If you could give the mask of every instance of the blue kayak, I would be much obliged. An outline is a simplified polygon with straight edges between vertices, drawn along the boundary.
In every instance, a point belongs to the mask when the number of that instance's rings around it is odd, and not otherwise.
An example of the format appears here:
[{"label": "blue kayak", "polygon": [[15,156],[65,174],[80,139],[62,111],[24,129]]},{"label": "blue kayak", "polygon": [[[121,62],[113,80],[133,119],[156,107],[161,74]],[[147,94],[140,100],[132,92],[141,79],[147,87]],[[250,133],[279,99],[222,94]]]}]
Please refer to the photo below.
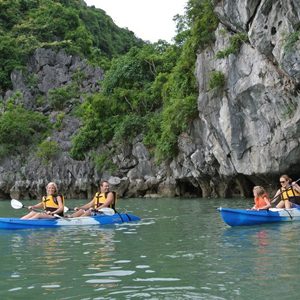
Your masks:
[{"label": "blue kayak", "polygon": [[285,209],[277,208],[271,208],[267,210],[258,210],[260,211],[252,210],[241,209],[227,208],[223,208],[221,207],[217,209],[220,213],[222,218],[225,223],[231,226],[243,226],[263,224],[268,223],[283,222],[300,221],[300,209],[298,208]]},{"label": "blue kayak", "polygon": [[25,220],[18,218],[0,218],[0,229],[15,229],[38,228],[56,228],[66,226],[81,226],[102,225],[119,224],[127,222],[139,221],[141,219],[134,215],[127,213],[117,213],[111,216],[105,215],[91,216],[87,217],[65,218],[47,219]]}]

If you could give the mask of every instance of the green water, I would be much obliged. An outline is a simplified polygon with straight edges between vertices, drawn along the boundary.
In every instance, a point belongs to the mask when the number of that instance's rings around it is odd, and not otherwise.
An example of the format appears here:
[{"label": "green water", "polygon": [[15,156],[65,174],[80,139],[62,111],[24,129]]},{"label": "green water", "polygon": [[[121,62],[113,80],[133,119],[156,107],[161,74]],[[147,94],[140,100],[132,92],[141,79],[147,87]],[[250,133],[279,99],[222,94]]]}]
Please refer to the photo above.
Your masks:
[{"label": "green water", "polygon": [[[224,224],[216,210],[217,206],[232,207],[248,207],[252,205],[251,200],[159,199],[132,199],[119,201],[120,210],[127,210],[141,217],[141,222],[101,228],[97,227],[30,230],[0,230],[0,299],[171,299],[298,299],[300,291],[300,222],[286,224],[231,228]],[[0,203],[0,216],[21,216],[24,210],[12,210],[8,200]],[[83,202],[66,203],[70,208]]]}]

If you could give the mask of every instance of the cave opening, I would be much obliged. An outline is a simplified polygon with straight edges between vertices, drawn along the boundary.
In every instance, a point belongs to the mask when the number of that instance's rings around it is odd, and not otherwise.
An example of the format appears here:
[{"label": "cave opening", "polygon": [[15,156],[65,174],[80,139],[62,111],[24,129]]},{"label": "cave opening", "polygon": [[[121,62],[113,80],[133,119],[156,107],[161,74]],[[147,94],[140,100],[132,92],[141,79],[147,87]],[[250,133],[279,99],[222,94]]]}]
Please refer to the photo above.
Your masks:
[{"label": "cave opening", "polygon": [[225,197],[228,198],[252,198],[253,196],[253,187],[256,185],[249,178],[242,176],[244,177],[239,177],[230,181],[228,184],[228,188],[225,192]]},{"label": "cave opening", "polygon": [[5,191],[0,190],[0,199],[10,199],[11,198],[9,193],[3,192]]},{"label": "cave opening", "polygon": [[177,181],[177,186],[179,191],[179,195],[180,197],[195,198],[202,198],[203,192],[202,194],[202,189],[198,186],[196,186],[189,181],[185,180],[185,181],[180,180],[182,181]]}]

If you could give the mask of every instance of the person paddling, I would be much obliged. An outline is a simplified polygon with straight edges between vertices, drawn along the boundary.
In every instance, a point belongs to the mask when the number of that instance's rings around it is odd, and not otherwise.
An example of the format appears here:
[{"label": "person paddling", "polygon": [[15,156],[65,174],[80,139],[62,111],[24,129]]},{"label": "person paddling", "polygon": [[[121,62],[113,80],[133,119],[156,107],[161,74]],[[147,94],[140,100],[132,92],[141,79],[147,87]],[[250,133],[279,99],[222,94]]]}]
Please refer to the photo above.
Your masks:
[{"label": "person paddling", "polygon": [[254,200],[254,206],[250,209],[255,210],[262,210],[270,208],[271,206],[269,198],[264,188],[260,186],[254,186],[253,190]]},{"label": "person paddling", "polygon": [[[62,195],[58,194],[58,190],[57,185],[53,182],[49,182],[46,188],[47,195],[46,193],[46,195],[42,197],[42,201],[41,202],[37,204],[32,206],[28,206],[28,209],[32,211],[27,214],[20,219],[51,219],[56,217],[53,215],[63,216],[64,210],[64,199]],[[38,209],[42,209],[45,211],[40,212],[34,211]]]},{"label": "person paddling", "polygon": [[107,207],[114,209],[115,209],[116,197],[116,196],[115,192],[110,192],[110,187],[108,181],[101,181],[100,183],[99,190],[95,195],[93,199],[88,203],[80,207],[75,207],[74,209],[76,212],[71,215],[67,216],[73,218],[74,217],[87,216],[96,215],[100,213],[99,210],[100,209]]},{"label": "person paddling", "polygon": [[288,209],[292,207],[292,202],[296,202],[298,201],[296,200],[300,198],[300,186],[296,183],[298,182],[292,182],[292,179],[287,175],[282,175],[281,177],[280,175],[280,180],[281,188],[277,190],[277,191],[272,202],[273,204],[280,196],[280,201],[277,205],[276,208],[284,208]]}]

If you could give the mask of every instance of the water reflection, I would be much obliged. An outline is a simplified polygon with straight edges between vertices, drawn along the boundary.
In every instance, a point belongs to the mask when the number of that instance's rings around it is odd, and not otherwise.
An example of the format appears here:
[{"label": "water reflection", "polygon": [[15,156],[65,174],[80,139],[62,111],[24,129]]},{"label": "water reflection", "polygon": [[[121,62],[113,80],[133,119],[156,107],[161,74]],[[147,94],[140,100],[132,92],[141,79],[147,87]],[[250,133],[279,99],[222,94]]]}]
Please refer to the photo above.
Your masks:
[{"label": "water reflection", "polygon": [[[142,218],[141,222],[120,225],[102,228],[95,226],[88,228],[67,228],[44,230],[0,231],[1,270],[0,275],[0,299],[39,299],[43,297],[47,299],[204,299],[287,299],[286,293],[288,285],[290,299],[297,299],[300,292],[298,270],[299,253],[298,251],[300,240],[298,233],[300,224],[282,224],[278,225],[231,228],[224,224],[211,202],[197,199],[191,200],[165,199],[161,200],[129,199],[126,205]],[[122,206],[126,201],[120,201]]]},{"label": "water reflection", "polygon": [[[272,288],[276,289],[283,294],[282,283],[288,279],[290,284],[296,283],[295,274],[298,274],[295,262],[295,257],[299,257],[297,244],[299,241],[298,233],[300,224],[296,223],[289,223],[285,224],[273,224],[257,226],[229,228],[225,229],[220,237],[220,244],[225,245],[220,255],[224,272],[224,280],[226,286],[232,280],[240,292],[241,287],[245,294],[254,294],[250,291],[253,287],[253,278],[256,282],[256,288],[260,291],[261,295],[265,295],[267,298],[268,291]],[[256,299],[262,299],[262,297]]]},{"label": "water reflection", "polygon": [[[50,295],[60,290],[72,289],[77,281],[82,286],[82,276],[92,270],[99,270],[113,265],[115,246],[119,241],[115,239],[115,230],[112,228],[103,229],[98,227],[92,228],[83,228],[79,230],[76,228],[66,228],[46,230],[28,230],[10,231],[10,234],[0,235],[1,243],[1,253],[7,253],[6,257],[2,255],[0,261],[2,268],[1,288],[11,293],[21,293],[25,296],[31,289],[30,295],[43,292],[44,295]],[[69,279],[71,274],[72,278],[71,281],[65,279],[65,275]],[[12,260],[9,264],[7,260]]]}]

